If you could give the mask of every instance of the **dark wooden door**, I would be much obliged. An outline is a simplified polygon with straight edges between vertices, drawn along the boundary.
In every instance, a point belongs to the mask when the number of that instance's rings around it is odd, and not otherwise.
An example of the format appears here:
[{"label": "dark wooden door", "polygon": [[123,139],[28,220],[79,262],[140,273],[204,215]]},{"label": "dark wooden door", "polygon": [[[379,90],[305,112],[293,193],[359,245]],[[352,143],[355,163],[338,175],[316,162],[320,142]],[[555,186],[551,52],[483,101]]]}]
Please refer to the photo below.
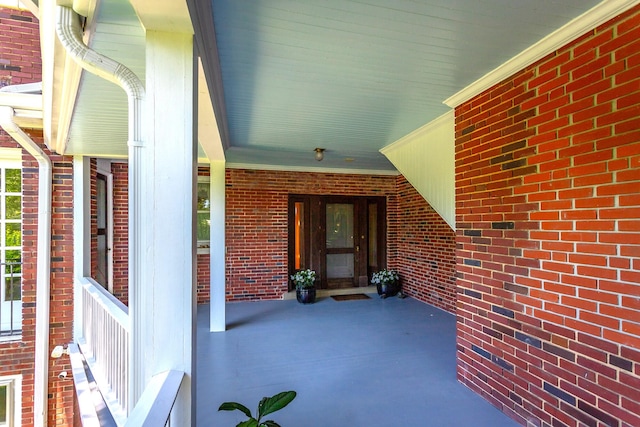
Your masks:
[{"label": "dark wooden door", "polygon": [[291,196],[289,207],[289,274],[308,267],[317,271],[319,288],[332,289],[368,286],[370,275],[385,263],[385,232],[385,199],[380,197],[314,196]]},{"label": "dark wooden door", "polygon": [[356,206],[352,201],[344,200],[340,201],[326,201],[325,206],[325,260],[326,284],[329,289],[355,287],[355,279],[358,275],[360,268],[360,264],[358,255],[359,249],[357,222],[361,219],[357,217]]},{"label": "dark wooden door", "polygon": [[109,257],[108,225],[109,221],[108,184],[108,180],[107,176],[98,173],[96,182],[97,222],[97,268],[95,280],[106,289],[109,289],[109,270],[110,266]]}]

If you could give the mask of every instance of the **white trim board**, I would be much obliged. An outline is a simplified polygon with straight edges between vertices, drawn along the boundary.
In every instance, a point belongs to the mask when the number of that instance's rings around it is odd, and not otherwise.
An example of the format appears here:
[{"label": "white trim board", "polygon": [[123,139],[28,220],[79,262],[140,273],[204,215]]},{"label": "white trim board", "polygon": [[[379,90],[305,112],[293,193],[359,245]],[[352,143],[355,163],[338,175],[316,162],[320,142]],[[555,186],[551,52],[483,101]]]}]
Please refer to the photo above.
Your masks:
[{"label": "white trim board", "polygon": [[259,170],[272,171],[295,172],[308,172],[321,173],[344,174],[374,175],[395,176],[401,174],[396,170],[386,170],[354,169],[330,168],[317,167],[295,166],[290,166],[274,165],[245,163],[232,163],[226,162],[226,169],[236,169]]}]

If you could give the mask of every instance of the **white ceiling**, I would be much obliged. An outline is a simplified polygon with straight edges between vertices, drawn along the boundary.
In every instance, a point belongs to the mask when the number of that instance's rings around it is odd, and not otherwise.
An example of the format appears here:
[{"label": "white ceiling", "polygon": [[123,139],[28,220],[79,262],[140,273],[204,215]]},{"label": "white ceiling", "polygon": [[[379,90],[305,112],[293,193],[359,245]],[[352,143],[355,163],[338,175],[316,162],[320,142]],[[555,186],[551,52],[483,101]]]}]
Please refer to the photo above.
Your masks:
[{"label": "white ceiling", "polygon": [[[198,16],[198,20],[214,24],[219,66],[210,57],[202,64],[210,82],[216,72],[222,83],[222,102],[214,103],[218,111],[218,124],[224,126],[223,139],[227,163],[232,166],[266,165],[276,168],[327,168],[390,172],[395,169],[379,150],[438,117],[448,110],[443,101],[598,3],[594,0],[301,0],[210,0],[211,16]],[[109,156],[126,156],[126,100],[119,88],[84,73],[66,150]],[[144,74],[144,32],[127,0],[101,0],[91,47]],[[314,147],[326,148],[325,160],[319,164],[313,158]]]}]

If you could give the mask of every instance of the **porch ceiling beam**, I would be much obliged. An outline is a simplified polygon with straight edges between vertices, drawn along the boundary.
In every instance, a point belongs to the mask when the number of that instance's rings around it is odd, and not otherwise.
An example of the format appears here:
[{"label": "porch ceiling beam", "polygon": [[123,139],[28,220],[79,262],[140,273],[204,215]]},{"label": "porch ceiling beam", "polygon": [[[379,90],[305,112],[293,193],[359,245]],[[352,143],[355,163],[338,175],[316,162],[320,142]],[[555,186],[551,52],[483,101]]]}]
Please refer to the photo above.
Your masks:
[{"label": "porch ceiling beam", "polygon": [[[222,80],[222,73],[218,53],[216,37],[213,19],[212,2],[209,0],[187,0],[188,7],[192,17],[194,32],[195,44],[197,48],[197,53],[200,58],[202,66],[202,72],[206,80],[206,87],[209,95],[209,100],[214,112],[217,130],[224,151],[230,147],[228,123]],[[199,82],[200,92],[205,85]],[[203,96],[202,92],[199,96]]]},{"label": "porch ceiling beam", "polygon": [[144,28],[148,31],[150,30],[177,33],[184,33],[193,34],[193,29],[187,5],[185,1],[166,0],[131,0],[131,4]]}]

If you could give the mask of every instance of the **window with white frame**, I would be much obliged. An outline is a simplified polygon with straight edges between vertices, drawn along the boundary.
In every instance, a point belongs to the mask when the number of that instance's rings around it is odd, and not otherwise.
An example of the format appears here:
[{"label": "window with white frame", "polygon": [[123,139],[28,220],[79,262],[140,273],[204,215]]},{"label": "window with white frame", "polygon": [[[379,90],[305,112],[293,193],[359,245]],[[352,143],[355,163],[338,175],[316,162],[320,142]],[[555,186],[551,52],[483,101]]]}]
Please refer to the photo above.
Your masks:
[{"label": "window with white frame", "polygon": [[197,246],[199,252],[208,252],[210,245],[210,177],[199,177],[197,185]]},{"label": "window with white frame", "polygon": [[17,427],[21,425],[21,375],[10,376],[0,377],[0,427]]},{"label": "window with white frame", "polygon": [[0,264],[1,268],[0,275],[0,334],[3,336],[20,334],[22,327],[22,306],[21,283],[22,268],[21,261],[21,244],[22,240],[21,229],[22,225],[21,216],[22,202],[21,161],[9,158],[9,151],[0,150]]}]

